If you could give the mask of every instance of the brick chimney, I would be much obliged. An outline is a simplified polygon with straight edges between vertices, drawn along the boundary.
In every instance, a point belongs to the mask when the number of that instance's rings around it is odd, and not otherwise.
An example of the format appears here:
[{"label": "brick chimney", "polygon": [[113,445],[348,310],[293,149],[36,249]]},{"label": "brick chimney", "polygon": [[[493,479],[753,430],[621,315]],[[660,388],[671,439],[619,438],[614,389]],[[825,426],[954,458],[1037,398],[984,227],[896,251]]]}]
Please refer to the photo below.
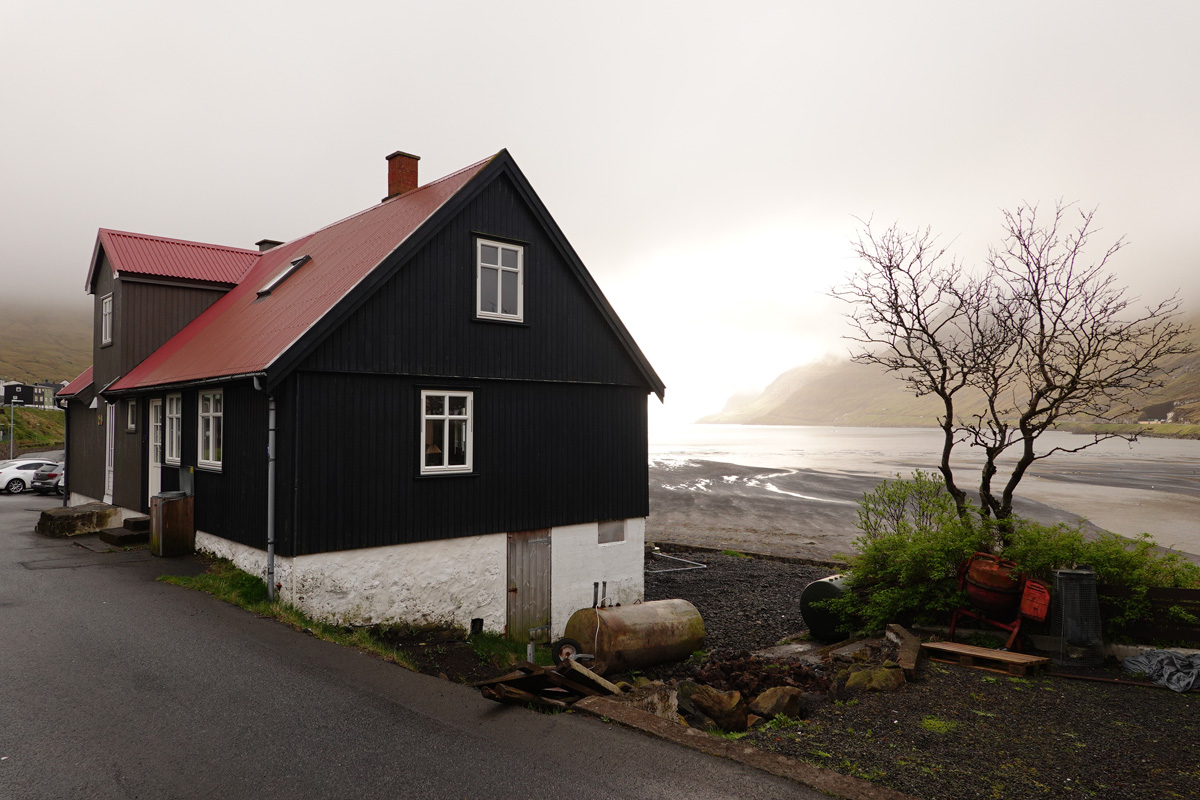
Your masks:
[{"label": "brick chimney", "polygon": [[388,194],[383,200],[385,201],[414,189],[418,187],[418,162],[420,157],[399,151],[397,151],[386,157],[388,164]]}]

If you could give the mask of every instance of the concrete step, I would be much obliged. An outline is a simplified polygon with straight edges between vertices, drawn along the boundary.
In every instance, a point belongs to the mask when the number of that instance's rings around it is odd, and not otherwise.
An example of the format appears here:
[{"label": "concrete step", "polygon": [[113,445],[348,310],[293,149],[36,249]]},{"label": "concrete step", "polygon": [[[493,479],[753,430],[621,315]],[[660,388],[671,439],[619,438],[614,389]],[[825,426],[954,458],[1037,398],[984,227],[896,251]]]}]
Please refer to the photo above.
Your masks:
[{"label": "concrete step", "polygon": [[126,518],[123,523],[123,527],[129,531],[149,533],[151,521],[149,516],[136,516]]},{"label": "concrete step", "polygon": [[149,530],[143,531],[132,531],[124,527],[103,529],[99,533],[99,539],[114,546],[132,546],[149,542],[150,535]]}]

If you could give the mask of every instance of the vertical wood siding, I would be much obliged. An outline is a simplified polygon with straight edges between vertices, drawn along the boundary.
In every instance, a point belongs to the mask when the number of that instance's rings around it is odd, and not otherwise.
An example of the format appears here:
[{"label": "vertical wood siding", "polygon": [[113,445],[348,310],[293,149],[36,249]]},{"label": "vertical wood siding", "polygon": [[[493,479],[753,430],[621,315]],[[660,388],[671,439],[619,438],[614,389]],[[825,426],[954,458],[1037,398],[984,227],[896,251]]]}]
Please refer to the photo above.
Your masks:
[{"label": "vertical wood siding", "polygon": [[[220,472],[195,468],[195,520],[197,528],[236,542],[261,549],[266,549],[267,449],[267,400],[263,394],[255,390],[250,382],[245,381],[213,387],[224,390],[223,464]],[[183,392],[182,464],[196,466],[198,453],[197,432],[198,391]]]},{"label": "vertical wood siding", "polygon": [[[526,204],[519,197],[507,177],[501,176],[477,196],[353,315],[314,351],[303,367],[310,370],[580,382],[645,386],[640,371]],[[524,323],[475,319],[475,235],[525,243]]]},{"label": "vertical wood siding", "polygon": [[118,291],[121,296],[121,315],[115,319],[116,335],[120,344],[118,366],[121,374],[125,374],[142,361],[211,305],[224,294],[224,290],[205,288],[144,283],[124,279],[119,281]]},{"label": "vertical wood siding", "polygon": [[[116,400],[115,419],[113,504],[135,510],[148,511],[148,500],[146,496],[146,461],[142,437],[146,403],[135,397],[127,397]],[[132,431],[127,430],[127,409],[130,402],[140,406],[137,410],[136,429]]]},{"label": "vertical wood siding", "polygon": [[116,289],[109,262],[106,257],[102,257],[93,282],[94,293],[93,302],[93,386],[101,390],[119,376],[119,338],[114,334],[112,345],[102,345],[102,320],[101,307],[103,297],[109,293],[113,294],[113,313],[114,325],[120,314],[120,294]]},{"label": "vertical wood siding", "polygon": [[[298,448],[289,447],[286,462],[297,466],[296,514],[287,514],[297,555],[538,528],[647,515],[646,388],[504,381],[427,380],[396,376],[302,373],[302,407],[289,410],[289,427],[296,425]],[[419,452],[421,388],[469,389],[474,392],[474,474],[421,476]]]},{"label": "vertical wood siding", "polygon": [[70,443],[66,450],[68,483],[70,490],[98,500],[104,497],[104,467],[105,427],[97,424],[97,414],[103,421],[103,412],[87,408],[95,394],[89,391],[69,401],[67,411]]}]

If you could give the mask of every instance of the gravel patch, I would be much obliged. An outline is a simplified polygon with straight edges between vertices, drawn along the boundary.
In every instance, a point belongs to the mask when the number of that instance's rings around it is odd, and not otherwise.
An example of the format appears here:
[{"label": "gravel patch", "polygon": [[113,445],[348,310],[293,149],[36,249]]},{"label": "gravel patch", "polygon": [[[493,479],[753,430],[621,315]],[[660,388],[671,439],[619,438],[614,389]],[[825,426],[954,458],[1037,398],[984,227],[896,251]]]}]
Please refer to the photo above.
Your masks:
[{"label": "gravel patch", "polygon": [[[974,798],[1200,798],[1200,694],[1036,675],[1022,678],[924,660],[915,678],[898,692],[869,693],[816,707],[808,719],[747,734],[740,742],[873,782],[927,800],[970,800]],[[798,598],[808,582],[832,574],[823,568],[693,551],[677,555],[709,565],[705,570],[653,574],[649,571],[679,564],[655,557],[647,558],[646,600],[680,597],[696,604],[705,622],[711,656],[721,663],[683,666],[661,677],[693,677],[746,660],[744,651],[767,647],[804,629]],[[1116,667],[1096,671],[1114,679],[1124,674]]]},{"label": "gravel patch", "polygon": [[1053,798],[1080,797],[1122,800],[1129,798],[1196,798],[1200,792],[1200,695],[1041,676],[1017,678],[964,667],[924,662],[919,678],[895,693],[863,695],[850,703],[826,704],[809,720],[780,730],[754,732],[740,741],[872,781],[927,800],[970,800],[974,798]]},{"label": "gravel patch", "polygon": [[646,601],[678,598],[687,600],[697,607],[705,623],[707,649],[753,650],[768,647],[806,630],[800,611],[800,594],[809,583],[836,573],[828,569],[792,563],[703,552],[669,554],[707,565],[707,569],[660,573],[651,571],[687,566],[676,561],[655,556],[646,557],[645,596]]}]

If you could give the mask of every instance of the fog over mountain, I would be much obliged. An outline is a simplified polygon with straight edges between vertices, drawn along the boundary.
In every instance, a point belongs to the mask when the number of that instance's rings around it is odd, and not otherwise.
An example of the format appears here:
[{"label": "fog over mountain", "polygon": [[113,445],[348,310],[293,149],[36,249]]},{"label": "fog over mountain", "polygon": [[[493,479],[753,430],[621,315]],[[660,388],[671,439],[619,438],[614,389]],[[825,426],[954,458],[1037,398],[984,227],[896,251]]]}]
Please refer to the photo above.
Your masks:
[{"label": "fog over mountain", "polygon": [[[760,394],[740,393],[730,397],[721,411],[701,418],[697,422],[768,425],[822,425],[912,427],[934,426],[942,405],[937,397],[914,398],[901,379],[874,365],[857,364],[845,359],[828,358],[821,361],[792,368],[782,373]],[[1130,399],[1134,407],[1157,418],[1163,403],[1170,403],[1177,422],[1200,424],[1200,352],[1164,362],[1170,376],[1163,388],[1144,397]],[[982,408],[978,395],[965,394],[955,405],[962,414],[969,414]],[[1187,321],[1193,328],[1190,340],[1200,351],[1200,314],[1192,314]]]}]

